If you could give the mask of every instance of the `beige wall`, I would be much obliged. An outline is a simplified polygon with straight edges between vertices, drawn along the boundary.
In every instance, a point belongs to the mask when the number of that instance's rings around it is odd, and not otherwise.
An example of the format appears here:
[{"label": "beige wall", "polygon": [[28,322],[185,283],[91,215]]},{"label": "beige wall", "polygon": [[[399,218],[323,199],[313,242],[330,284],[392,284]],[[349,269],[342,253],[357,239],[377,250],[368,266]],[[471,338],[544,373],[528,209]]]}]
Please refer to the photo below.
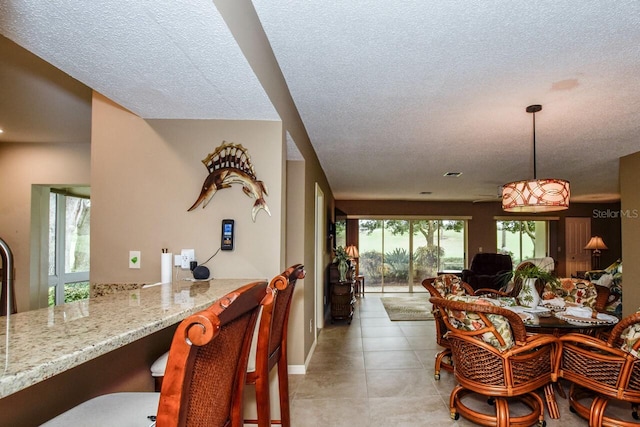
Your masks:
[{"label": "beige wall", "polygon": [[[220,247],[221,219],[230,218],[236,221],[235,250],[221,252],[207,265],[215,278],[269,278],[279,273],[284,265],[281,255],[284,232],[282,226],[283,204],[283,147],[282,126],[281,122],[200,120],[161,120],[145,121],[97,93],[93,101],[92,134],[92,181],[91,282],[125,282],[152,283],[160,280],[160,254],[163,247],[177,254],[183,248],[195,248],[197,260],[203,262]],[[243,193],[241,186],[236,184],[215,194],[206,209],[198,208],[191,212],[186,212],[198,196],[208,171],[200,161],[224,141],[239,143],[249,150],[256,174],[268,187],[269,195],[265,198],[273,216],[260,210],[254,223],[250,217],[254,200]],[[129,250],[141,250],[141,269],[130,269],[128,265]]]},{"label": "beige wall", "polygon": [[[314,188],[317,181],[325,193],[325,218],[333,217],[333,199],[323,171],[312,153],[303,153],[305,160],[289,162],[285,171],[283,125],[279,122],[247,121],[229,121],[143,120],[102,96],[96,94],[93,107],[92,154],[92,253],[91,282],[154,282],[160,279],[160,249],[167,246],[172,251],[194,247],[199,261],[212,254],[220,245],[220,221],[224,218],[234,218],[237,226],[236,249],[232,252],[220,252],[208,265],[215,277],[272,277],[291,264],[304,263],[307,274],[294,295],[291,315],[289,365],[304,365],[314,342],[314,335],[308,328],[310,320],[315,329],[314,310],[315,283],[314,254]],[[242,143],[250,152],[257,176],[267,184],[270,193],[266,199],[272,213],[271,218],[263,211],[259,212],[255,224],[251,219],[252,199],[246,197],[238,185],[218,192],[206,208],[187,212],[197,197],[207,172],[200,161],[223,140]],[[127,263],[129,250],[141,250],[141,270],[130,270]],[[328,250],[324,255],[326,265],[331,261]]]},{"label": "beige wall", "polygon": [[620,172],[621,206],[622,212],[628,213],[622,219],[622,242],[623,264],[623,315],[629,315],[637,311],[640,306],[640,289],[637,285],[640,275],[640,265],[637,261],[640,257],[640,209],[640,193],[637,186],[640,181],[640,152],[620,158]]},{"label": "beige wall", "polygon": [[[305,163],[301,161],[287,161],[287,182],[286,234],[286,244],[287,248],[286,259],[286,265],[290,266],[304,262],[304,244],[305,240],[304,219],[305,208],[304,203],[305,188],[304,181],[304,173]],[[298,281],[293,296],[290,312],[289,323],[288,357],[290,365],[303,365],[305,358],[305,337],[309,332],[306,326],[309,322],[306,318],[304,301],[306,288],[311,288],[305,283],[313,283],[312,279],[307,273],[307,279]]]},{"label": "beige wall", "polygon": [[39,307],[37,299],[30,301],[30,270],[31,206],[32,188],[33,184],[48,185],[88,185],[90,181],[90,145],[88,140],[86,144],[0,143],[0,236],[10,247],[14,256],[16,301],[19,312]]}]

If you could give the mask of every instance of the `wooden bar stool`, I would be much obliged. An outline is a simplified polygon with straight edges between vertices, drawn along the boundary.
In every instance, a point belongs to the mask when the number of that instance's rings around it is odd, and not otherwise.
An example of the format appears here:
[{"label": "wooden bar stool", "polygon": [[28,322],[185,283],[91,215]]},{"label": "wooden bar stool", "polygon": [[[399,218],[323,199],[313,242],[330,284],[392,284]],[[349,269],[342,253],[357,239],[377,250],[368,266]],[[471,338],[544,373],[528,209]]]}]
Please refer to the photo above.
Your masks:
[{"label": "wooden bar stool", "polygon": [[117,425],[133,425],[150,426],[156,421],[158,427],[178,427],[200,425],[214,427],[242,427],[243,418],[243,394],[251,343],[258,315],[261,307],[269,309],[273,305],[274,293],[265,282],[254,282],[238,289],[221,298],[210,307],[183,320],[175,332],[169,353],[165,377],[161,392],[115,393],[98,396],[75,407],[44,424],[48,427],[90,425],[94,426]]},{"label": "wooden bar stool", "polygon": [[[287,342],[288,320],[292,298],[297,280],[305,277],[304,267],[299,264],[289,268],[279,276],[273,279],[270,285],[277,289],[277,299],[269,311],[264,309],[259,326],[255,362],[255,366],[248,368],[246,384],[254,384],[256,389],[257,419],[245,419],[246,424],[256,424],[261,427],[268,427],[274,424],[280,424],[286,427],[291,427],[290,414],[288,376]],[[280,420],[272,420],[270,409],[269,372],[277,365],[280,411]]]},{"label": "wooden bar stool", "polygon": [[[303,279],[305,275],[304,268],[300,263],[289,268],[271,280],[269,287],[277,294],[273,306],[265,307],[261,313],[255,349],[253,347],[247,370],[246,383],[254,385],[256,389],[257,419],[247,419],[243,421],[248,424],[257,424],[262,427],[274,424],[281,424],[285,426],[290,426],[290,419],[288,377],[287,342],[288,320],[292,297],[298,279]],[[271,420],[269,385],[269,372],[277,365],[281,420]],[[156,381],[156,388],[162,384],[167,362],[166,352],[152,364],[151,371]]]}]

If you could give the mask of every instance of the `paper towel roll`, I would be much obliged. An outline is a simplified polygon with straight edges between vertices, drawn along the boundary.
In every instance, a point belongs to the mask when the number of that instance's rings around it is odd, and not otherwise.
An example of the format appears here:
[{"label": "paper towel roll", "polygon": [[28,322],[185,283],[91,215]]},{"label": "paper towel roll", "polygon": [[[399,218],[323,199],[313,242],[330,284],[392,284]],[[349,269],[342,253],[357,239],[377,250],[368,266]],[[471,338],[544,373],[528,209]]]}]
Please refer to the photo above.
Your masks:
[{"label": "paper towel roll", "polygon": [[172,301],[172,285],[170,282],[166,282],[161,284],[161,302],[162,308],[166,310],[170,309]]},{"label": "paper towel roll", "polygon": [[172,279],[173,253],[161,253],[161,283],[171,283]]}]

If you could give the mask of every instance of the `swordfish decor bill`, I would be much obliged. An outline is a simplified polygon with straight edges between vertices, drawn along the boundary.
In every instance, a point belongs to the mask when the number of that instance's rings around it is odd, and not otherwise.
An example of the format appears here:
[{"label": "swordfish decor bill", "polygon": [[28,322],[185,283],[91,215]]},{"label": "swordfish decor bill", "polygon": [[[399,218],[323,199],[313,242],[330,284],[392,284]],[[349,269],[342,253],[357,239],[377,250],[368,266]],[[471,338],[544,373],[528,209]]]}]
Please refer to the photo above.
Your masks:
[{"label": "swordfish decor bill", "polygon": [[204,209],[218,189],[230,188],[232,184],[241,184],[243,192],[248,196],[254,198],[255,202],[252,209],[252,218],[254,222],[259,209],[264,209],[270,216],[271,213],[263,197],[269,194],[264,183],[257,179],[247,149],[240,144],[228,143],[225,141],[202,161],[209,171],[209,175],[204,181],[201,192],[197,200],[187,211],[192,211],[202,203]]}]

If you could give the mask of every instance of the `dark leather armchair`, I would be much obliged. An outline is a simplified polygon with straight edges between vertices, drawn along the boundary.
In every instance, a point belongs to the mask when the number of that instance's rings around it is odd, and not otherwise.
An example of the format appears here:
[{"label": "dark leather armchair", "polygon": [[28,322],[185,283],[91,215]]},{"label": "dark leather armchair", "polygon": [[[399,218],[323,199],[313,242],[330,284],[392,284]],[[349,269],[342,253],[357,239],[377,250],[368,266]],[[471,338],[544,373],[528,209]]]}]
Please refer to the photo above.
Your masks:
[{"label": "dark leather armchair", "polygon": [[470,268],[462,271],[462,280],[467,283],[475,290],[482,288],[499,289],[508,283],[511,278],[513,267],[511,257],[507,255],[495,253],[478,253],[473,257]]}]

